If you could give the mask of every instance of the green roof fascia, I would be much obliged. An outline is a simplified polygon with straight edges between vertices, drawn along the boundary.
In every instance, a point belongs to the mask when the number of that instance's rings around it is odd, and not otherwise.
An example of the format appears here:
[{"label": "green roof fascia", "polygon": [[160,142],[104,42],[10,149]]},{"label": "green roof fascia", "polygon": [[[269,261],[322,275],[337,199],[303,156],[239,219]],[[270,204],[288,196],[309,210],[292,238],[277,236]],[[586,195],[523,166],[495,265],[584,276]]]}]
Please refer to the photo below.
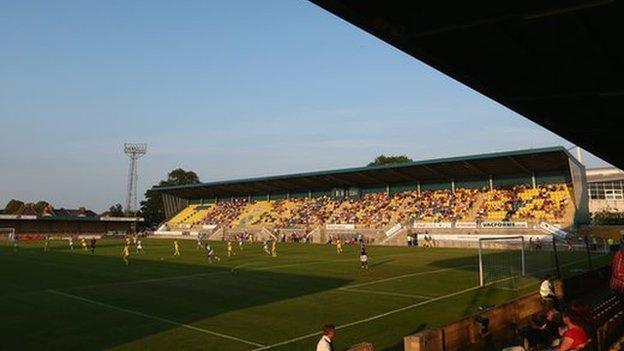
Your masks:
[{"label": "green roof fascia", "polygon": [[155,187],[150,189],[154,191],[160,191],[192,189],[217,186],[259,182],[264,181],[298,178],[359,172],[402,168],[426,165],[476,160],[534,154],[557,152],[563,152],[569,157],[574,159],[566,149],[562,146],[548,147],[489,153],[433,159],[377,166],[370,166],[348,168],[332,170],[299,173],[280,175],[248,178],[182,185]]}]

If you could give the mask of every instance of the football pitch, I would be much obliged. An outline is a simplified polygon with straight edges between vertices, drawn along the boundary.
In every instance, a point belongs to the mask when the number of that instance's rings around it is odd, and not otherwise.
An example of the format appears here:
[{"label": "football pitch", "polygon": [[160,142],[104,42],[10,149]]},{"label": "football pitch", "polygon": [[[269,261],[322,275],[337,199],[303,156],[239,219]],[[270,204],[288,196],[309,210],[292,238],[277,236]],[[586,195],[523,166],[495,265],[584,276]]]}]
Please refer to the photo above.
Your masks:
[{"label": "football pitch", "polygon": [[[407,247],[369,247],[369,270],[359,268],[358,247],[345,245],[343,254],[338,254],[332,245],[278,243],[278,257],[271,257],[263,252],[259,243],[247,243],[242,251],[234,244],[234,256],[227,258],[224,242],[211,242],[221,262],[208,263],[203,251],[198,250],[194,241],[181,241],[181,257],[172,256],[172,239],[143,240],[145,254],[132,253],[128,267],[121,260],[122,240],[100,240],[94,255],[81,250],[78,242],[75,251],[70,251],[66,241],[51,241],[49,252],[44,252],[42,242],[22,242],[17,253],[4,242],[0,252],[0,329],[2,349],[21,350],[59,349],[68,350],[166,350],[181,349],[214,350],[314,350],[322,325],[332,323],[338,326],[335,350],[345,350],[351,345],[364,341],[372,342],[377,350],[402,350],[402,336],[430,327],[437,326],[476,312],[482,306],[498,304],[535,290],[543,274],[552,272],[553,256],[550,252],[527,252],[528,276],[510,285],[493,284],[484,288],[478,288],[477,249],[430,249]],[[583,252],[562,252],[559,258],[563,274],[573,274],[587,267],[587,255]],[[489,262],[495,262],[498,254],[505,263],[507,252],[489,251]],[[593,256],[594,267],[608,262],[608,256]]]}]

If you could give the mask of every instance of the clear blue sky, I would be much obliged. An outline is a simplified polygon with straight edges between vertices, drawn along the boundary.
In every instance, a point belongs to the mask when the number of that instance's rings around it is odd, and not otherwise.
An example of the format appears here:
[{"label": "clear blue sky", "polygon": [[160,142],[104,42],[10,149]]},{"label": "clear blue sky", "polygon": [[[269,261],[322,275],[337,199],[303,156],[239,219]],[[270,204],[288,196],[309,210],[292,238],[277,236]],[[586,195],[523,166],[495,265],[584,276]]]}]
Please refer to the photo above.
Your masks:
[{"label": "clear blue sky", "polygon": [[[148,142],[149,154],[140,161],[140,194],[177,166],[196,171],[203,181],[364,165],[380,153],[408,154],[413,160],[534,147],[571,144],[366,33],[306,1],[34,1],[0,1],[0,191],[0,208],[12,197],[28,201],[46,199],[58,207],[84,206],[100,211],[124,199],[128,162],[121,149],[124,142]],[[589,166],[605,165],[600,160],[585,154]]]}]

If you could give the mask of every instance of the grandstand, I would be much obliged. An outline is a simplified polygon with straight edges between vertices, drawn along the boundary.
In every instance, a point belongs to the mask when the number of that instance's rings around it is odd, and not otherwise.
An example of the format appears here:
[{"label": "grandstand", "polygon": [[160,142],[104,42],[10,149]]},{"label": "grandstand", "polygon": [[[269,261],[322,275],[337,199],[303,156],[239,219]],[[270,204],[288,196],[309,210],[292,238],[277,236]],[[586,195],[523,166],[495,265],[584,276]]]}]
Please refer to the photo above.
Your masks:
[{"label": "grandstand", "polygon": [[371,242],[392,244],[405,243],[400,234],[395,240],[390,240],[389,232],[406,234],[415,230],[452,234],[477,232],[494,234],[520,228],[524,232],[540,234],[542,222],[561,228],[569,228],[588,221],[587,196],[584,167],[562,147],[543,148],[430,160],[383,166],[355,168],[178,186],[158,187],[152,189],[162,194],[168,219],[155,234],[191,235],[246,231],[256,232],[298,230],[308,233],[314,232],[313,242],[324,242],[336,232],[349,232],[368,235]]}]

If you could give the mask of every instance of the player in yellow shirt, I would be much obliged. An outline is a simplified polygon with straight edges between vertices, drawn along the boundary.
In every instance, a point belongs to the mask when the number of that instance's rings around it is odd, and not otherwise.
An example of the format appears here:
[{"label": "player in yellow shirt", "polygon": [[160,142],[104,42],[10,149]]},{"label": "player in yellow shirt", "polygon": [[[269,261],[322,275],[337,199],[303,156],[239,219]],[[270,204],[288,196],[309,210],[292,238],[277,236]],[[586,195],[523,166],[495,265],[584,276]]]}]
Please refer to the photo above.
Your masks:
[{"label": "player in yellow shirt", "polygon": [[81,238],[81,243],[82,249],[83,251],[87,251],[87,244],[85,238]]},{"label": "player in yellow shirt", "polygon": [[130,252],[129,245],[125,245],[123,250],[122,255],[123,261],[124,261],[127,266],[129,263],[128,257],[130,256]]},{"label": "player in yellow shirt", "polygon": [[233,253],[232,244],[230,240],[228,240],[227,243],[227,256],[230,257],[234,254]]},{"label": "player in yellow shirt", "polygon": [[343,252],[341,240],[339,238],[336,243],[336,249],[338,254],[341,254]]},{"label": "player in yellow shirt", "polygon": [[276,240],[273,240],[272,243],[271,252],[271,256],[273,257],[277,257],[276,242]]},{"label": "player in yellow shirt", "polygon": [[180,256],[179,245],[177,240],[174,240],[173,245],[174,249],[174,253],[172,254],[175,256]]},{"label": "player in yellow shirt", "polygon": [[44,248],[44,252],[48,252],[49,250],[49,240],[50,240],[49,236],[46,236],[45,239]]}]

